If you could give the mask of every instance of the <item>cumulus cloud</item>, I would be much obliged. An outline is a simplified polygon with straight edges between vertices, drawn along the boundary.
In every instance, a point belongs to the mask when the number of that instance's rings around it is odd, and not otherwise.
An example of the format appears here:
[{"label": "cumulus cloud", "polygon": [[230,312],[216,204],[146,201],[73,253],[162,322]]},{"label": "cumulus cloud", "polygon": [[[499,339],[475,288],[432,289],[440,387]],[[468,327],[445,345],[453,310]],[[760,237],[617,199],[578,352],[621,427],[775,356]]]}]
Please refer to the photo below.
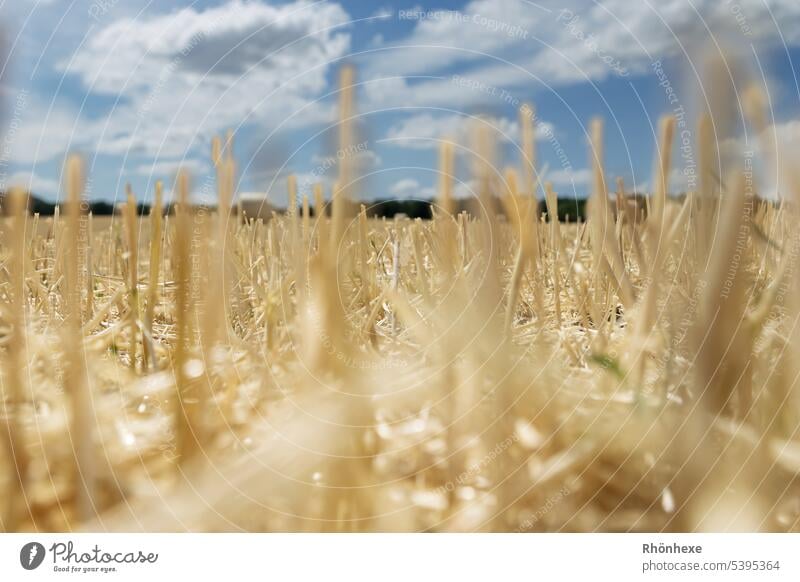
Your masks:
[{"label": "cumulus cloud", "polygon": [[[506,142],[518,142],[520,138],[520,128],[518,122],[504,117],[490,117],[472,118],[468,116],[455,114],[436,115],[426,112],[413,115],[389,128],[383,140],[399,147],[418,149],[430,149],[438,147],[440,140],[447,138],[456,143],[463,144],[469,143],[469,136],[470,128],[478,123],[486,123],[495,130],[499,139]],[[552,125],[546,122],[539,122],[536,131],[536,139],[545,139],[553,130]]]},{"label": "cumulus cloud", "polygon": [[479,185],[477,181],[472,179],[461,181],[456,181],[453,194],[456,199],[467,199],[476,197],[479,193]]},{"label": "cumulus cloud", "polygon": [[177,160],[166,160],[160,161],[150,164],[140,164],[135,168],[134,173],[144,176],[160,178],[170,178],[176,174],[179,170],[184,170],[195,176],[208,172],[210,168],[207,162],[197,159],[181,159]]},{"label": "cumulus cloud", "polygon": [[305,0],[274,6],[261,2],[232,1],[201,11],[189,7],[176,12],[115,20],[91,36],[70,59],[60,63],[61,70],[80,79],[89,92],[120,96],[119,104],[110,112],[106,123],[96,129],[96,149],[106,153],[133,153],[175,157],[213,132],[251,122],[276,126],[301,111],[293,120],[294,126],[328,120],[333,110],[313,107],[314,99],[326,88],[329,69],[349,49],[350,35],[343,27],[350,18],[338,3],[311,3]]},{"label": "cumulus cloud", "polygon": [[[800,45],[800,6],[793,0],[739,0],[735,3],[712,0],[666,0],[656,3],[609,0],[589,3],[584,0],[565,0],[553,7],[519,0],[471,0],[461,11],[425,10],[418,8],[398,12],[398,17],[415,23],[412,33],[365,61],[367,79],[389,79],[375,82],[372,92],[376,95],[391,95],[393,99],[414,102],[420,90],[426,97],[461,105],[472,103],[480,96],[480,92],[459,90],[449,82],[448,73],[455,65],[488,84],[508,90],[532,85],[556,85],[601,80],[612,76],[626,77],[645,72],[652,62],[687,52],[691,59],[700,52],[695,49],[712,41],[720,42],[773,45],[784,41],[791,45]],[[424,75],[428,80],[409,83],[402,77]]]},{"label": "cumulus cloud", "polygon": [[581,186],[589,184],[592,178],[592,172],[588,169],[584,168],[582,169],[558,169],[551,172],[547,172],[544,176],[544,180],[552,182],[556,186]]},{"label": "cumulus cloud", "polygon": [[58,180],[43,177],[33,172],[25,171],[15,173],[8,178],[7,185],[21,188],[36,195],[52,199],[56,198],[59,192],[60,186]]},{"label": "cumulus cloud", "polygon": [[397,198],[409,198],[418,195],[420,191],[420,185],[417,180],[410,178],[406,178],[398,181],[392,185],[389,191],[391,195]]},{"label": "cumulus cloud", "polygon": [[[347,156],[357,173],[363,173],[380,166],[382,162],[381,157],[373,151],[365,147],[357,150]],[[334,156],[323,156],[316,154],[311,157],[312,162],[316,167],[318,174],[327,173],[332,168],[336,168],[340,161]]]},{"label": "cumulus cloud", "polygon": [[[90,90],[112,94],[137,88],[148,88],[166,72],[193,73],[198,77],[183,77],[190,82],[205,80],[223,82],[238,81],[240,76],[255,73],[262,85],[274,87],[295,77],[298,72],[317,67],[329,59],[338,57],[349,47],[349,36],[338,27],[348,21],[347,13],[337,4],[326,3],[313,5],[304,0],[276,7],[260,2],[231,1],[201,12],[189,7],[174,13],[117,20],[97,32],[81,50],[61,66],[66,72],[78,74]],[[303,76],[301,83],[322,87],[324,69],[313,75]]]},{"label": "cumulus cloud", "polygon": [[48,103],[30,94],[21,102],[22,106],[15,109],[5,137],[3,156],[5,160],[21,165],[28,165],[62,156],[70,150],[80,149],[86,142],[87,128],[82,124],[79,112],[59,102]]}]

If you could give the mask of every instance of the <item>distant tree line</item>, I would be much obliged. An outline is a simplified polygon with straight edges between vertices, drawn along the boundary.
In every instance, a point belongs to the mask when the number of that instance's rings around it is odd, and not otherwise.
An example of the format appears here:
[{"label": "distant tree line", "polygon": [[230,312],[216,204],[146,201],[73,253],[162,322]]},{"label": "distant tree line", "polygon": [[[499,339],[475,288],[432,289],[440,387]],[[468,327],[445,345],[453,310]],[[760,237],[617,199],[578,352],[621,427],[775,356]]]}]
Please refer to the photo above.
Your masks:
[{"label": "distant tree line", "polygon": [[[374,218],[392,218],[397,215],[404,215],[410,218],[431,219],[433,212],[433,202],[425,199],[377,199],[369,201],[350,203],[350,214],[358,212],[362,203],[365,207],[367,215]],[[558,199],[557,208],[559,221],[564,222],[586,221],[586,199],[572,197]],[[267,220],[275,213],[283,213],[285,209],[276,208],[265,201],[257,200],[248,200],[242,204],[242,211],[249,218],[260,218]],[[28,199],[29,212],[45,216],[53,215],[57,205],[32,195]],[[106,216],[115,214],[120,206],[104,201],[93,201],[86,204],[86,211],[96,216]],[[466,212],[473,215],[480,215],[483,211],[474,199],[460,199],[455,201],[455,213]],[[646,215],[646,196],[639,194],[627,195],[626,203],[636,209],[636,216],[642,218]],[[150,205],[140,202],[136,207],[139,215],[144,216],[150,214]],[[0,192],[0,213],[5,213],[5,193]],[[542,199],[538,209],[540,216],[547,214],[546,204]],[[494,212],[503,214],[502,206],[496,198]],[[165,214],[173,214],[174,208],[169,204],[165,206]],[[757,205],[777,203],[758,198]],[[316,215],[315,209],[310,207],[311,215]],[[679,195],[675,199],[680,202],[684,198]],[[329,214],[329,206],[324,210]],[[237,212],[237,204],[233,210]]]},{"label": "distant tree line", "polygon": [[[432,201],[423,199],[379,199],[363,202],[368,216],[375,218],[392,218],[397,215],[404,215],[412,219],[419,218],[427,221],[433,216]],[[585,219],[585,199],[563,198],[558,200],[559,221],[581,221]],[[243,206],[243,213],[250,218],[260,218],[268,220],[273,213],[283,213],[284,209],[277,208],[264,201],[250,201]],[[45,216],[53,216],[57,204],[42,199],[36,196],[29,196],[28,208],[30,213]],[[86,204],[85,211],[97,216],[109,216],[116,213],[121,204],[115,204],[105,201],[91,201]],[[455,213],[464,211],[476,215],[481,212],[473,200],[456,200]],[[138,203],[137,212],[141,217],[150,214],[150,204]],[[0,193],[0,212],[5,213],[5,193]],[[362,202],[351,202],[351,212],[357,212]],[[540,201],[539,212],[546,215],[545,202]],[[171,204],[166,204],[165,214],[171,214],[174,210]],[[494,210],[499,213],[503,213],[499,202]],[[310,207],[311,215],[316,215],[315,209]],[[331,212],[326,207],[326,212]]]}]

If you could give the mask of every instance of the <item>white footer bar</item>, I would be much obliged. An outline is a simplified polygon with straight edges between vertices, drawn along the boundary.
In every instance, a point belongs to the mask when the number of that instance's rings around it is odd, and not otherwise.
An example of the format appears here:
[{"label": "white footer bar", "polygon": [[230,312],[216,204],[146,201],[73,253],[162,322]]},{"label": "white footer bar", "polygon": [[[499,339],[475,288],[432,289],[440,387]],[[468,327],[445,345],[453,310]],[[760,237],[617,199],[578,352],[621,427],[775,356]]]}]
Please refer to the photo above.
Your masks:
[{"label": "white footer bar", "polygon": [[189,575],[232,582],[250,579],[284,581],[425,581],[552,580],[677,580],[764,581],[800,580],[800,534],[369,534],[0,534],[0,580],[92,579],[115,580],[160,580]]}]

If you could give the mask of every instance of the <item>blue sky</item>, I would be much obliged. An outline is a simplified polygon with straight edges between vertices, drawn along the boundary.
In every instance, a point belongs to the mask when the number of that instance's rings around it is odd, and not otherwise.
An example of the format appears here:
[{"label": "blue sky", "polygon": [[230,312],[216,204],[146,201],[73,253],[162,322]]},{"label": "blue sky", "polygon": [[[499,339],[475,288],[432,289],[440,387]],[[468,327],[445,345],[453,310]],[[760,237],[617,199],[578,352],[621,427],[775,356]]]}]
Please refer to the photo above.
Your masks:
[{"label": "blue sky", "polygon": [[[17,183],[48,199],[58,200],[64,154],[73,150],[84,154],[91,178],[89,194],[92,199],[118,200],[129,181],[142,201],[151,197],[155,179],[170,183],[179,165],[191,170],[198,198],[210,175],[209,149],[212,135],[235,130],[240,193],[268,192],[272,203],[285,204],[285,176],[294,172],[304,193],[319,179],[329,188],[336,175],[336,86],[337,71],[347,62],[357,70],[359,198],[432,196],[436,182],[437,141],[447,135],[468,151],[468,126],[478,115],[498,129],[498,166],[519,164],[517,108],[526,101],[536,105],[539,168],[562,196],[586,195],[589,179],[586,131],[592,116],[606,119],[605,164],[609,176],[622,176],[628,185],[649,190],[659,116],[683,106],[692,142],[697,104],[714,90],[703,64],[707,54],[739,54],[735,82],[740,88],[749,80],[769,88],[768,116],[773,133],[789,153],[800,143],[799,94],[794,64],[800,48],[800,4],[795,0],[649,0],[565,1],[489,0],[426,2],[314,2],[127,0],[7,0],[0,5],[7,58],[1,75],[6,135],[0,155],[0,188]],[[670,187],[674,192],[691,188],[693,155],[682,157],[678,138]],[[748,149],[745,128],[735,124],[719,140],[729,148]],[[468,155],[462,153],[457,164],[460,196],[470,192]],[[779,171],[765,164],[758,181],[765,192],[777,189]]]}]

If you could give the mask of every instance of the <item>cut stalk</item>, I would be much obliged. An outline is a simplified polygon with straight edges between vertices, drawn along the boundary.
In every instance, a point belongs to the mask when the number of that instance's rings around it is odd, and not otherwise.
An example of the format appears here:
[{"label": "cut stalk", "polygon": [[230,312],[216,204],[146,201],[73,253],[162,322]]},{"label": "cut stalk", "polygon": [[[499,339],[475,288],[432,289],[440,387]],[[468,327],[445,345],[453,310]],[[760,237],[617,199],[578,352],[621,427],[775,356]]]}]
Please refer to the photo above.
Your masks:
[{"label": "cut stalk", "polygon": [[302,200],[302,243],[304,251],[307,256],[309,253],[310,219],[310,209],[309,200],[307,195],[303,195]]},{"label": "cut stalk", "polygon": [[[161,181],[156,181],[154,200],[150,212],[150,244],[148,297],[146,310],[145,323],[148,332],[153,338],[153,326],[155,310],[159,297],[159,284],[162,236],[163,208],[163,189]],[[152,369],[157,369],[158,363],[155,354],[145,342],[146,353]]]},{"label": "cut stalk", "polygon": [[327,239],[326,228],[326,216],[327,212],[325,207],[323,185],[320,183],[316,183],[313,188],[315,223],[315,229],[317,233],[317,249],[318,253],[322,250],[322,246]]},{"label": "cut stalk", "polygon": [[[8,195],[9,213],[11,220],[11,238],[6,243],[10,253],[8,267],[11,290],[10,295],[10,312],[13,335],[12,340],[8,345],[8,371],[7,384],[10,389],[9,394],[2,394],[5,422],[2,428],[7,431],[6,437],[11,462],[7,463],[10,473],[8,480],[11,490],[7,494],[6,501],[3,505],[2,522],[5,531],[10,532],[18,529],[23,516],[22,508],[29,508],[26,486],[28,478],[29,457],[24,445],[26,432],[26,428],[22,420],[23,404],[26,400],[28,389],[26,341],[26,301],[27,295],[25,269],[25,232],[27,212],[27,195],[20,190],[12,189]],[[11,410],[6,407],[11,403]]]},{"label": "cut stalk", "polygon": [[367,304],[372,296],[372,286],[371,275],[368,263],[368,227],[367,222],[366,207],[362,204],[360,209],[359,218],[359,261],[361,270],[362,290],[362,300]]},{"label": "cut stalk", "polygon": [[562,325],[562,316],[560,290],[561,278],[560,251],[561,241],[560,226],[558,217],[557,202],[557,196],[552,187],[552,183],[548,182],[545,185],[547,211],[550,222],[550,228],[551,248],[553,271],[552,277],[553,281],[553,290],[556,319],[559,329]]},{"label": "cut stalk", "polygon": [[455,209],[453,197],[454,156],[453,145],[449,140],[444,140],[440,146],[439,169],[438,203],[443,216],[436,222],[437,232],[443,256],[440,264],[443,271],[449,274],[457,271],[455,258],[457,253],[454,221],[452,216]]},{"label": "cut stalk", "polygon": [[353,127],[354,105],[354,68],[345,65],[340,74],[340,84],[339,107],[340,111],[339,134],[339,147],[340,157],[338,181],[333,191],[330,247],[331,259],[335,261],[343,235],[344,223],[354,176],[352,154],[354,132]]},{"label": "cut stalk", "polygon": [[137,359],[137,342],[139,312],[138,289],[138,226],[136,200],[130,186],[127,186],[127,201],[124,209],[124,213],[128,252],[128,293],[130,346],[129,350],[130,362],[130,367],[135,370]]},{"label": "cut stalk", "polygon": [[81,219],[83,182],[83,171],[81,159],[74,155],[67,159],[66,175],[67,200],[66,204],[67,240],[66,282],[67,318],[64,327],[63,345],[66,349],[67,368],[65,376],[65,388],[71,402],[71,421],[70,436],[75,458],[72,483],[75,494],[75,506],[77,519],[84,522],[94,516],[95,470],[92,430],[96,419],[84,365],[83,342],[74,340],[81,337],[81,293],[78,276],[81,272],[80,250],[81,228],[86,228]]},{"label": "cut stalk", "polygon": [[199,447],[197,402],[192,400],[190,392],[190,384],[187,372],[192,335],[191,330],[192,305],[191,288],[192,270],[190,251],[192,226],[191,221],[192,210],[189,205],[189,180],[186,172],[180,171],[177,178],[177,186],[179,209],[175,218],[175,237],[173,250],[174,272],[176,287],[176,311],[175,316],[177,331],[174,359],[174,371],[176,383],[176,409],[178,459],[179,467],[187,464],[197,452]]}]

